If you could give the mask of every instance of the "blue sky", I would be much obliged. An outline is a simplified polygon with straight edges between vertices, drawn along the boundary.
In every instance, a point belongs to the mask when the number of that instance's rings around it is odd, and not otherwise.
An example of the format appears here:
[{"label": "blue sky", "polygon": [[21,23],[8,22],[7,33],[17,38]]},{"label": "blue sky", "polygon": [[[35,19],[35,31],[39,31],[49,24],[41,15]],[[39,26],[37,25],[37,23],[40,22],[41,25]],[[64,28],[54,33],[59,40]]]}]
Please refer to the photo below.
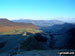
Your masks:
[{"label": "blue sky", "polygon": [[0,0],[0,18],[7,18],[12,20],[17,19],[23,18],[26,19],[36,19],[37,20],[42,19],[46,20],[47,19],[48,20],[58,18],[62,18],[60,17],[65,18],[63,17],[68,18],[75,18],[75,0]]}]

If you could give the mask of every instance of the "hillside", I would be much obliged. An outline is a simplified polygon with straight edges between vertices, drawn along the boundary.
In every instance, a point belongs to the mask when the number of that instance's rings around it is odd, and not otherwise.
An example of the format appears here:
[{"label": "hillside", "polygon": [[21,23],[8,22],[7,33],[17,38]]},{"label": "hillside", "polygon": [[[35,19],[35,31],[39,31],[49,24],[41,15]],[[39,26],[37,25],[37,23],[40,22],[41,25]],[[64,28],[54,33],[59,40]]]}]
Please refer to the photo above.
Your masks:
[{"label": "hillside", "polygon": [[[49,53],[49,50],[54,50],[54,48],[57,53],[58,51],[56,50],[64,50],[71,49],[75,49],[75,44],[74,46],[75,40],[75,24],[71,24],[67,23],[63,24],[56,24],[52,26],[44,27],[43,28],[44,28],[42,32],[42,29],[40,30],[36,29],[39,28],[34,25],[30,23],[23,23],[19,22],[21,23],[16,23],[9,20],[4,19],[2,20],[1,18],[1,22],[0,26],[1,24],[0,29],[0,53],[10,53],[8,54],[12,55],[12,53],[17,53],[16,55],[20,53],[24,53],[25,56],[26,51],[29,51],[28,55],[30,52],[31,51],[35,50],[37,51],[41,50],[42,52],[42,50],[47,51],[47,49]],[[5,22],[7,23],[4,23]],[[53,33],[55,34],[52,34]]]},{"label": "hillside", "polygon": [[16,23],[11,21],[7,19],[0,19],[0,32],[3,32],[16,29],[19,28],[32,28],[37,29],[39,28],[31,23]]}]

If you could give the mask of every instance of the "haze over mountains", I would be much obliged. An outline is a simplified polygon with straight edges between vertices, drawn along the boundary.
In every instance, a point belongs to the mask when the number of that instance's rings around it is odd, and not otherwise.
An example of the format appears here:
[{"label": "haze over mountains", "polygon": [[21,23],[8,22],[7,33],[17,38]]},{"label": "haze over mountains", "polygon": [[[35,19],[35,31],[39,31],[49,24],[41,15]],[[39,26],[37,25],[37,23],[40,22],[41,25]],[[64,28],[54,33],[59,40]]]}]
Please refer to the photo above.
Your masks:
[{"label": "haze over mountains", "polygon": [[[25,19],[22,19],[18,20],[12,20],[15,22],[22,23],[20,22],[27,23],[31,23],[39,27],[40,29],[41,30],[47,33],[47,32],[50,33],[60,33],[58,34],[63,33],[64,33],[70,29],[73,28],[75,28],[75,23],[73,22],[66,22],[58,20],[33,20]],[[61,33],[61,31],[62,31],[62,32]]]},{"label": "haze over mountains", "polygon": [[12,20],[15,22],[22,23],[20,22],[27,23],[31,23],[37,26],[42,26],[40,27],[45,26],[51,26],[55,24],[64,24],[64,22],[59,20],[35,20],[23,19],[24,20],[21,19],[19,20]]},{"label": "haze over mountains", "polygon": [[[26,19],[14,20],[10,20],[3,18],[5,19],[1,18],[3,19],[0,18],[0,26],[1,28],[0,29],[6,29],[4,28],[11,30],[11,29],[22,28],[36,28],[40,27],[40,29],[46,31],[44,30],[49,31],[56,31],[61,29],[65,27],[69,28],[70,26],[69,27],[66,25],[72,25],[73,24],[74,26],[74,23],[70,23],[72,24],[68,23],[58,20],[32,20]],[[6,31],[4,30],[0,30],[1,31]]]}]

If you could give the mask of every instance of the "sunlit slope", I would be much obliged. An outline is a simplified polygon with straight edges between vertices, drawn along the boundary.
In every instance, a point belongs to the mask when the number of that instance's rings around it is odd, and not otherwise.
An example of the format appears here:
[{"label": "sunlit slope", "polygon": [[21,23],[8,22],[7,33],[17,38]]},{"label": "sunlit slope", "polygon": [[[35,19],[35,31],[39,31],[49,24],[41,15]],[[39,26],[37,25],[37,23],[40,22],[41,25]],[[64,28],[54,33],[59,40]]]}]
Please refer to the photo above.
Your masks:
[{"label": "sunlit slope", "polygon": [[27,28],[38,29],[38,27],[31,23],[16,23],[11,21],[7,19],[0,19],[0,32],[5,32],[18,29]]},{"label": "sunlit slope", "polygon": [[28,32],[34,34],[34,33],[38,33],[43,32],[41,30],[30,28],[18,28],[20,29],[16,29],[4,32],[0,32],[1,35],[11,34],[9,35],[18,34],[23,34],[24,35]]}]

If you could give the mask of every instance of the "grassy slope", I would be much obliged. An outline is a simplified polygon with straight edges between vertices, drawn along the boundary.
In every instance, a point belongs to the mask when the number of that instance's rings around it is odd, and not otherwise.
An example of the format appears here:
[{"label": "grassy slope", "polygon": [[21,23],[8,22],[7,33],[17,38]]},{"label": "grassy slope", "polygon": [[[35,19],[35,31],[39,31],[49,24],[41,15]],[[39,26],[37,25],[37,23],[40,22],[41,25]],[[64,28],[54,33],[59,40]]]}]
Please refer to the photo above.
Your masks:
[{"label": "grassy slope", "polygon": [[13,35],[11,34],[22,34],[24,32],[29,32],[34,34],[35,33],[43,32],[41,30],[29,28],[22,28],[18,29],[14,29],[9,31],[4,32],[0,32],[0,34],[4,35],[2,34],[6,35],[7,34]]}]

